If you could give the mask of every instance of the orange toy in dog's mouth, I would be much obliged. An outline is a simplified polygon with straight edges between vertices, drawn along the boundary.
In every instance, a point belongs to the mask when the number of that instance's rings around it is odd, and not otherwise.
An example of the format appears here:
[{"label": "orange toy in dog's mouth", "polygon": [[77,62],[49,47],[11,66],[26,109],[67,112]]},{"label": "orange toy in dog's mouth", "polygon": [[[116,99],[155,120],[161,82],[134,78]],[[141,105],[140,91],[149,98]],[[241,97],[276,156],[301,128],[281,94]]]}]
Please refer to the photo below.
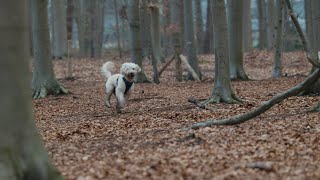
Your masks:
[{"label": "orange toy in dog's mouth", "polygon": [[133,80],[135,75],[133,74],[135,73],[129,73],[127,76],[128,80],[131,81]]}]

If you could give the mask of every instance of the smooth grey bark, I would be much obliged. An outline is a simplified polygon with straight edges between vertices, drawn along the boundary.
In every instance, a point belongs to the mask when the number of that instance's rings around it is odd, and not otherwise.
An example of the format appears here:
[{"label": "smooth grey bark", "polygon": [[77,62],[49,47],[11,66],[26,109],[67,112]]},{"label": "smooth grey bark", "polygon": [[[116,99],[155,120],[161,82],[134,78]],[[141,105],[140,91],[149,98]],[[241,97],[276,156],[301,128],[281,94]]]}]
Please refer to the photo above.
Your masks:
[{"label": "smooth grey bark", "polygon": [[63,179],[58,172],[50,163],[44,146],[37,132],[34,119],[31,100],[29,92],[30,81],[29,62],[29,28],[27,18],[28,14],[27,7],[27,1],[11,0],[2,2],[0,14],[0,38],[2,42],[0,46],[0,81],[1,85],[0,92],[0,177],[1,180],[21,180],[19,179],[32,180],[44,179],[51,180],[58,180]]},{"label": "smooth grey bark", "polygon": [[[268,50],[272,50],[275,43],[275,26],[276,14],[275,9],[276,9],[275,5],[274,0],[267,0],[267,4],[266,2],[267,8],[266,14],[267,24],[267,46]],[[277,1],[279,0],[275,0]]]},{"label": "smooth grey bark", "polygon": [[91,57],[100,58],[102,55],[103,46],[104,22],[105,0],[96,0],[91,3],[94,3],[93,7],[93,11],[94,11],[92,22],[93,20],[93,26],[91,30],[92,35],[91,35],[93,40],[92,41],[93,46],[91,52]]},{"label": "smooth grey bark", "polygon": [[181,19],[180,21],[181,16],[180,14],[182,11],[183,7],[181,3],[183,1],[179,0],[172,0],[168,3],[170,3],[170,13],[171,31],[172,35],[171,44],[172,49],[175,49],[175,56],[176,62],[175,66],[176,72],[175,76],[177,81],[182,81],[182,77],[181,60],[180,61],[179,56],[181,53],[181,28]]},{"label": "smooth grey bark", "polygon": [[160,82],[159,79],[159,75],[157,67],[158,62],[164,62],[163,57],[161,53],[160,31],[160,12],[159,8],[160,5],[158,0],[151,0],[151,1],[149,4],[150,13],[151,17],[151,34],[152,54],[152,60],[151,60],[153,68],[153,81],[157,84],[161,83]]},{"label": "smooth grey bark", "polygon": [[282,76],[282,62],[281,57],[282,53],[283,35],[283,20],[284,16],[283,9],[285,5],[285,4],[284,0],[277,0],[276,5],[277,20],[275,21],[277,22],[275,28],[276,36],[275,40],[274,59],[272,75],[274,77],[278,77]]},{"label": "smooth grey bark", "polygon": [[232,79],[236,79],[247,80],[249,79],[245,72],[243,64],[244,59],[243,56],[244,56],[243,49],[243,40],[242,36],[243,32],[242,33],[243,27],[243,18],[242,14],[243,6],[243,2],[240,1],[228,0],[228,7],[229,9],[228,14],[229,44],[229,48],[230,60],[229,58],[230,64],[229,62],[230,70],[230,78]]},{"label": "smooth grey bark", "polygon": [[[216,120],[210,119],[204,122],[195,123],[189,127],[185,128],[186,130],[191,129],[197,129],[201,127],[207,127],[215,125],[233,125],[243,123],[265,112],[278,103],[289,97],[297,95],[315,83],[320,77],[320,64],[314,62],[318,62],[319,58],[313,55],[311,48],[310,50],[310,45],[303,33],[299,23],[294,13],[291,5],[290,0],[285,0],[289,11],[289,14],[293,22],[303,44],[304,49],[307,55],[307,58],[310,63],[314,64],[318,68],[302,82],[286,91],[279,94],[267,101],[262,103],[260,106],[248,112],[241,115],[237,115],[232,117],[220,120]],[[314,108],[310,111],[319,111],[320,105],[319,101]]]},{"label": "smooth grey bark", "polygon": [[131,52],[131,60],[132,62],[137,64],[141,67],[142,71],[141,72],[137,74],[135,81],[139,83],[149,82],[144,72],[143,67],[142,60],[143,60],[141,43],[140,28],[139,5],[139,1],[133,0],[128,0],[128,15],[130,31],[130,42],[131,48],[130,46]]},{"label": "smooth grey bark", "polygon": [[202,49],[203,49],[203,53],[208,54],[213,52],[214,44],[213,26],[213,21],[212,4],[212,0],[207,0],[207,12],[206,21],[205,32]]},{"label": "smooth grey bark", "polygon": [[117,0],[114,0],[114,9],[116,22],[116,26],[117,40],[117,45],[119,53],[119,57],[122,58],[122,50],[120,41],[121,37],[119,36],[121,36],[120,31],[119,19],[118,12],[118,5]]},{"label": "smooth grey bark", "polygon": [[316,52],[320,51],[320,36],[319,32],[320,28],[320,10],[319,12],[320,5],[320,1],[318,0],[311,0],[312,5],[312,9],[311,9],[313,17],[312,19],[313,29],[313,36],[312,41],[314,41],[313,44],[314,51],[316,51]]},{"label": "smooth grey bark", "polygon": [[141,44],[143,53],[143,57],[149,59],[151,58],[152,51],[151,38],[151,22],[150,13],[148,9],[148,0],[141,0],[140,3],[139,10],[140,8],[140,21],[141,39]]},{"label": "smooth grey bark", "polygon": [[252,30],[251,13],[251,0],[242,0],[243,6],[242,14],[243,18],[243,47],[246,52],[251,50],[252,48]]},{"label": "smooth grey bark", "polygon": [[266,14],[266,5],[265,0],[257,0],[258,15],[259,29],[259,48],[261,49],[265,49],[267,46],[267,37]]},{"label": "smooth grey bark", "polygon": [[202,53],[202,48],[201,50],[203,39],[203,24],[202,9],[201,2],[203,1],[197,0],[192,1],[194,2],[195,8],[194,6],[195,12],[195,25],[196,33],[197,51],[198,53]]},{"label": "smooth grey bark", "polygon": [[48,21],[47,4],[47,0],[31,0],[32,20],[32,25],[33,47],[33,59],[34,57],[33,66],[34,66],[32,82],[33,98],[41,98],[45,97],[49,94],[64,94],[68,91],[61,85],[57,81],[54,74],[53,67],[51,59],[51,51],[49,35]]},{"label": "smooth grey bark", "polygon": [[66,13],[65,0],[52,0],[51,3],[51,9],[52,29],[53,33],[52,34],[52,41],[53,51],[52,53],[54,58],[59,58],[59,59],[63,58],[66,54],[67,46],[67,24],[66,19],[67,21]]},{"label": "smooth grey bark", "polygon": [[219,102],[233,103],[240,102],[240,100],[235,94],[231,85],[230,75],[229,68],[229,59],[228,38],[228,34],[227,21],[225,5],[224,1],[218,0],[212,0],[213,20],[214,42],[215,67],[214,84],[212,93],[208,100],[205,101],[204,104],[213,103],[221,103]]},{"label": "smooth grey bark", "polygon": [[313,34],[313,24],[312,20],[313,18],[312,5],[311,1],[313,0],[305,0],[304,3],[305,20],[306,32],[307,38],[309,39],[311,48],[314,49]]},{"label": "smooth grey bark", "polygon": [[[193,16],[192,9],[193,11],[192,4],[192,0],[184,0],[184,22],[185,36],[186,40],[185,41],[185,45],[187,53],[188,61],[191,66],[199,78],[201,79],[201,75],[197,57],[196,46],[193,22]],[[189,72],[188,77],[188,79],[193,80],[194,80],[191,74]]]}]

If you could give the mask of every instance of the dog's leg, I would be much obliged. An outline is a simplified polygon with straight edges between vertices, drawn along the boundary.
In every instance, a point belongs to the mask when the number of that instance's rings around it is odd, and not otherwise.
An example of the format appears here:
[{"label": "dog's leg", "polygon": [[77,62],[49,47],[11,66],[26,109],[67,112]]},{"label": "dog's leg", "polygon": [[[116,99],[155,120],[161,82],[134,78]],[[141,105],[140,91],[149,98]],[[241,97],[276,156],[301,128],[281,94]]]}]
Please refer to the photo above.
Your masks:
[{"label": "dog's leg", "polygon": [[106,98],[105,105],[109,108],[111,108],[110,100],[111,96],[114,91],[114,87],[112,86],[107,86],[106,89]]},{"label": "dog's leg", "polygon": [[124,108],[125,104],[126,104],[126,100],[124,96],[124,93],[120,91],[118,91],[116,90],[117,105],[116,107],[118,112],[119,111],[123,108]]}]

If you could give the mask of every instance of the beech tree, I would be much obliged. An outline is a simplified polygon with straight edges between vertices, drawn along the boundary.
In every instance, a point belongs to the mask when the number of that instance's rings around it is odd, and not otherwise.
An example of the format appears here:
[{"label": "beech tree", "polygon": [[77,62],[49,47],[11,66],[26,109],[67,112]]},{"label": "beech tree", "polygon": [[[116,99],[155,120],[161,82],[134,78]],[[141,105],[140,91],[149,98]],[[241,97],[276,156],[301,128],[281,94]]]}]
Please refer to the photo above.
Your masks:
[{"label": "beech tree", "polygon": [[198,53],[202,53],[202,49],[201,49],[203,41],[203,24],[202,9],[201,2],[203,1],[198,0],[194,0],[195,10],[195,24],[196,34],[196,38]]},{"label": "beech tree", "polygon": [[229,9],[228,14],[229,12],[228,18],[229,42],[230,52],[229,50],[230,58],[230,78],[233,79],[238,79],[247,80],[249,79],[246,74],[244,69],[243,62],[244,61],[243,56],[244,56],[243,49],[243,40],[242,36],[243,24],[243,18],[242,14],[243,6],[243,2],[240,1],[228,0],[228,7]]},{"label": "beech tree", "polygon": [[212,0],[207,0],[207,12],[206,21],[205,32],[203,41],[203,45],[202,50],[203,48],[203,53],[208,53],[206,54],[212,53],[214,44],[213,25],[213,19],[212,4]]},{"label": "beech tree", "polygon": [[140,19],[140,23],[141,39],[141,43],[143,54],[144,59],[150,59],[151,53],[152,53],[151,44],[151,25],[150,27],[151,21],[150,14],[148,8],[148,0],[141,0],[140,3],[139,9]]},{"label": "beech tree", "polygon": [[[1,42],[0,49],[1,51],[0,56],[1,60],[0,64],[0,84],[1,82],[0,94],[0,180],[18,180],[22,179],[31,180],[58,180],[63,179],[59,173],[52,165],[49,161],[47,153],[41,140],[37,132],[34,120],[31,98],[29,92],[30,81],[29,62],[29,35],[27,17],[27,1],[12,0],[4,1],[1,5],[2,9],[0,13],[0,36]],[[45,5],[45,2],[40,2]]]},{"label": "beech tree", "polygon": [[235,103],[241,101],[235,94],[231,85],[230,75],[229,68],[229,60],[228,37],[228,32],[226,15],[225,2],[220,0],[212,0],[213,9],[212,7],[213,15],[214,45],[215,63],[215,68],[214,85],[212,93],[209,99],[204,102],[204,104],[211,103],[220,103],[218,102]]},{"label": "beech tree", "polygon": [[272,75],[274,77],[278,77],[282,76],[282,72],[281,53],[282,55],[283,34],[282,29],[283,31],[283,18],[284,16],[283,11],[284,13],[283,9],[285,5],[285,4],[284,0],[277,0],[276,5],[276,10],[277,16],[275,29],[276,33],[274,55],[274,59]]},{"label": "beech tree", "polygon": [[[199,66],[198,61],[196,50],[196,44],[194,35],[193,16],[192,9],[193,11],[192,0],[184,0],[184,23],[185,37],[186,39],[185,44],[189,63],[197,75],[201,80],[201,75]],[[192,77],[190,73],[188,76],[188,79],[192,79]]]},{"label": "beech tree", "polygon": [[32,22],[32,27],[33,49],[33,66],[34,66],[32,82],[33,98],[41,98],[45,97],[49,94],[64,94],[68,92],[62,85],[57,82],[53,69],[51,58],[51,49],[49,36],[48,17],[47,8],[48,0],[31,0]]},{"label": "beech tree", "polygon": [[[288,8],[289,14],[302,42],[308,61],[315,67],[315,71],[311,74],[303,81],[297,85],[275,96],[269,100],[264,102],[259,106],[243,114],[220,120],[210,119],[204,122],[195,123],[189,127],[185,128],[187,130],[191,128],[194,129],[216,125],[233,125],[242,123],[247,121],[265,112],[278,103],[289,97],[294,96],[299,94],[306,89],[313,85],[319,80],[320,76],[320,67],[319,58],[316,52],[313,51],[310,47],[310,45],[304,34],[296,17],[293,11],[290,0],[285,0]],[[311,111],[320,111],[320,102],[318,102]]]},{"label": "beech tree", "polygon": [[267,46],[267,28],[266,11],[266,4],[265,0],[257,0],[258,15],[259,29],[259,48],[261,49],[265,49]]},{"label": "beech tree", "polygon": [[251,0],[242,0],[243,6],[242,14],[243,18],[243,31],[242,29],[243,35],[243,45],[244,51],[248,51],[252,49],[252,32],[251,7]]},{"label": "beech tree", "polygon": [[141,68],[141,72],[137,74],[136,78],[136,82],[140,82],[141,83],[146,82],[150,82],[149,81],[146,76],[143,69],[142,60],[143,60],[141,43],[140,28],[139,6],[139,1],[133,0],[128,0],[128,13],[130,32],[130,46],[132,59],[130,60],[134,63],[138,64]]},{"label": "beech tree", "polygon": [[51,9],[52,29],[52,36],[53,56],[60,59],[66,55],[67,51],[67,24],[66,19],[67,21],[66,13],[65,0],[52,0],[51,3]]}]

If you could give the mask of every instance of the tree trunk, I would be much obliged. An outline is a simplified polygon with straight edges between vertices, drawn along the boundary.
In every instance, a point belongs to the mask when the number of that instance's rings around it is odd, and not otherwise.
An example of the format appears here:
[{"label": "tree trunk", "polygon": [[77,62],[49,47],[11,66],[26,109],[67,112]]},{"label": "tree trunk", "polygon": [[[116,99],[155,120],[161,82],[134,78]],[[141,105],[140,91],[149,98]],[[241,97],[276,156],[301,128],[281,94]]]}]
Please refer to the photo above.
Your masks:
[{"label": "tree trunk", "polygon": [[243,18],[243,47],[246,52],[251,50],[252,48],[252,34],[251,11],[251,0],[242,0],[243,6],[242,14]]},{"label": "tree trunk", "polygon": [[58,171],[53,167],[49,161],[45,148],[37,132],[34,119],[31,99],[29,93],[30,80],[28,67],[29,63],[29,36],[27,16],[27,1],[10,0],[1,3],[2,9],[0,19],[0,40],[7,43],[1,43],[0,48],[1,53],[0,80],[1,85],[0,92],[0,179],[6,180],[35,179],[60,180],[62,178]]},{"label": "tree trunk", "polygon": [[128,17],[129,19],[130,35],[131,53],[132,57],[131,61],[137,64],[141,67],[142,71],[136,75],[136,80],[134,81],[142,83],[145,82],[149,82],[144,72],[142,62],[143,59],[142,54],[141,41],[140,30],[139,5],[139,1],[133,0],[128,0],[128,10],[129,14]]},{"label": "tree trunk", "polygon": [[276,20],[275,11],[275,7],[274,0],[267,0],[267,17],[266,15],[267,23],[267,46],[268,50],[272,50],[275,43],[275,18]]},{"label": "tree trunk", "polygon": [[312,5],[312,9],[311,9],[313,17],[313,23],[312,21],[313,27],[313,38],[312,38],[314,42],[314,49],[317,53],[320,49],[320,36],[319,32],[320,28],[320,10],[319,12],[320,5],[320,1],[318,0],[311,0]]},{"label": "tree trunk", "polygon": [[285,4],[284,0],[277,0],[276,5],[277,18],[277,22],[275,28],[276,36],[275,43],[274,60],[272,76],[274,77],[278,77],[282,76],[282,67],[281,58],[282,50],[283,38],[282,40],[283,34],[282,32],[283,28],[283,16],[284,18],[283,9],[285,5]]},{"label": "tree trunk", "polygon": [[[201,80],[201,75],[197,57],[195,40],[194,36],[193,17],[193,13],[191,13],[193,9],[192,6],[192,0],[184,0],[184,22],[185,36],[186,40],[185,44],[187,52],[188,60],[189,63],[196,73],[198,77],[200,77]],[[188,75],[188,79],[193,80],[195,80],[194,79],[190,73]]]},{"label": "tree trunk", "polygon": [[31,0],[32,16],[32,23],[33,45],[34,66],[32,83],[33,95],[34,98],[41,98],[45,97],[49,94],[64,94],[68,91],[61,85],[57,81],[54,74],[53,67],[51,59],[51,52],[49,36],[48,21],[47,4],[47,0]]},{"label": "tree trunk", "polygon": [[239,102],[240,100],[236,96],[231,85],[230,75],[229,68],[229,60],[228,37],[228,32],[225,5],[224,1],[218,0],[212,0],[213,5],[212,9],[213,13],[214,20],[213,18],[214,43],[215,65],[215,70],[214,85],[212,94],[210,98],[204,102],[204,104],[211,103],[218,103],[222,102],[231,103]]},{"label": "tree trunk", "polygon": [[141,36],[141,42],[143,54],[144,59],[150,59],[151,57],[152,50],[151,45],[151,24],[150,13],[148,9],[148,0],[141,0],[139,10],[140,8],[140,18]]},{"label": "tree trunk", "polygon": [[311,48],[314,49],[313,30],[313,26],[312,17],[313,19],[312,5],[311,0],[305,0],[304,3],[305,20],[306,32],[307,38],[309,39]]},{"label": "tree trunk", "polygon": [[118,5],[117,0],[114,0],[114,9],[115,13],[116,25],[117,41],[117,45],[119,53],[119,57],[122,58],[122,50],[120,40],[120,32],[119,28],[120,30],[119,22],[118,9]]},{"label": "tree trunk", "polygon": [[152,54],[152,58],[153,74],[154,72],[153,79],[156,84],[160,83],[159,78],[158,70],[157,67],[157,63],[159,62],[163,62],[163,58],[161,52],[160,33],[160,17],[159,8],[160,4],[159,4],[158,0],[152,0],[149,5],[150,12],[151,16],[151,34]]},{"label": "tree trunk", "polygon": [[78,29],[79,33],[78,34],[79,40],[79,44],[80,52],[79,53],[81,57],[90,57],[91,55],[91,48],[92,44],[91,31],[92,23],[93,23],[91,19],[92,13],[91,14],[92,5],[92,1],[83,1],[75,0],[75,2],[77,6],[77,13],[78,15],[76,19],[77,21]]},{"label": "tree trunk", "polygon": [[197,51],[198,53],[202,53],[201,46],[202,48],[203,36],[203,22],[202,13],[202,9],[201,2],[203,1],[198,0],[194,0],[195,10],[195,19],[196,33]]},{"label": "tree trunk", "polygon": [[258,13],[259,29],[259,48],[261,49],[265,49],[267,46],[267,35],[266,18],[266,5],[265,0],[257,0]]},{"label": "tree trunk", "polygon": [[92,10],[93,12],[91,21],[94,21],[92,22],[91,33],[91,57],[100,58],[101,58],[102,54],[103,47],[103,43],[104,35],[103,37],[104,31],[104,16],[105,4],[105,0],[96,0],[92,2],[93,4]]},{"label": "tree trunk", "polygon": [[53,56],[55,58],[61,59],[66,55],[67,45],[67,30],[66,13],[65,0],[52,0],[51,3],[51,10],[52,26],[53,34],[52,32]]},{"label": "tree trunk", "polygon": [[213,19],[212,4],[212,0],[207,0],[207,8],[206,25],[205,36],[203,41],[203,45],[202,50],[203,48],[203,53],[208,54],[213,52],[214,41],[213,28]]},{"label": "tree trunk", "polygon": [[[196,123],[185,129],[196,129],[202,127],[206,127],[216,125],[233,125],[242,123],[247,121],[265,112],[278,103],[291,96],[297,95],[310,86],[320,78],[320,64],[314,64],[319,61],[319,57],[314,56],[311,49],[309,44],[305,37],[294,13],[291,5],[290,0],[286,0],[286,2],[289,12],[291,18],[295,26],[300,37],[309,62],[316,65],[317,69],[302,82],[288,90],[275,96],[269,100],[263,103],[258,107],[246,113],[241,115],[237,115],[226,119],[218,120],[214,120],[210,119],[204,122]],[[320,108],[320,102],[311,110],[314,111],[318,111]]]},{"label": "tree trunk", "polygon": [[172,35],[172,47],[175,51],[176,65],[175,63],[176,73],[176,80],[178,81],[182,81],[182,76],[181,61],[178,57],[181,53],[181,19],[180,21],[181,16],[180,14],[182,11],[183,6],[182,8],[181,0],[172,0],[168,3],[170,3],[170,7],[171,23],[170,27]]},{"label": "tree trunk", "polygon": [[242,28],[243,23],[242,18],[243,2],[240,1],[228,0],[228,4],[229,12],[228,10],[229,16],[228,14],[229,40],[229,46],[230,52],[229,50],[230,58],[230,77],[231,79],[235,79],[248,80],[248,78],[245,72],[243,64],[243,47],[242,34],[243,26]]}]

